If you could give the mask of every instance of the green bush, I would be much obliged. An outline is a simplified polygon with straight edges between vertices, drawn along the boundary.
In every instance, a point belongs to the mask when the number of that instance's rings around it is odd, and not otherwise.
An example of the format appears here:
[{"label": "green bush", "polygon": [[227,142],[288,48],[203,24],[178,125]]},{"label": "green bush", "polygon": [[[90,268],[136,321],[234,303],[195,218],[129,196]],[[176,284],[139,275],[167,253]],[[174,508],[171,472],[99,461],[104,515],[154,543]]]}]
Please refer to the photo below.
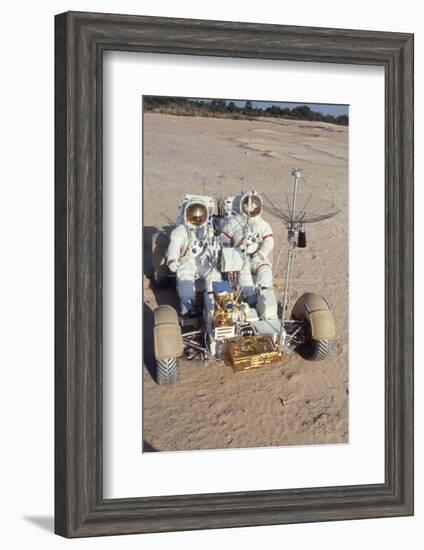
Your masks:
[{"label": "green bush", "polygon": [[238,107],[234,102],[221,99],[204,100],[167,96],[143,96],[144,112],[154,112],[179,116],[191,116],[212,117],[252,120],[258,117],[263,117],[286,118],[290,119],[323,122],[347,126],[349,123],[348,115],[343,115],[335,116],[314,111],[307,105],[303,105],[297,106],[292,109],[288,108],[281,108],[277,105],[273,105],[265,109],[254,107],[251,101],[246,101],[244,107]]}]

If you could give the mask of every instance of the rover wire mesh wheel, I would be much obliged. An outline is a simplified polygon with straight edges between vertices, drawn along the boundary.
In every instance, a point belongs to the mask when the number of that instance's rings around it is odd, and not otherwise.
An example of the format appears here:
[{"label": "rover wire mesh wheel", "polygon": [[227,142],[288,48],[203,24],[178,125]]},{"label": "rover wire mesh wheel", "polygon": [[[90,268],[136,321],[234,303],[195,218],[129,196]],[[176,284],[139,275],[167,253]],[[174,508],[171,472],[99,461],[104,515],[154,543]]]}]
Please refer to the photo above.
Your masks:
[{"label": "rover wire mesh wheel", "polygon": [[327,301],[321,296],[307,291],[298,298],[292,310],[292,319],[299,321],[303,321],[304,325],[302,337],[302,343],[296,347],[296,351],[303,359],[311,361],[323,361],[328,355],[331,347],[331,343],[334,339],[336,334],[335,327],[334,318]]},{"label": "rover wire mesh wheel", "polygon": [[178,358],[168,358],[164,359],[156,359],[156,377],[158,385],[170,385],[174,384],[178,381],[179,371],[179,363]]},{"label": "rover wire mesh wheel", "polygon": [[296,347],[296,351],[303,359],[311,361],[321,361],[325,359],[328,355],[331,345],[331,340],[315,340],[311,339],[306,342]]}]

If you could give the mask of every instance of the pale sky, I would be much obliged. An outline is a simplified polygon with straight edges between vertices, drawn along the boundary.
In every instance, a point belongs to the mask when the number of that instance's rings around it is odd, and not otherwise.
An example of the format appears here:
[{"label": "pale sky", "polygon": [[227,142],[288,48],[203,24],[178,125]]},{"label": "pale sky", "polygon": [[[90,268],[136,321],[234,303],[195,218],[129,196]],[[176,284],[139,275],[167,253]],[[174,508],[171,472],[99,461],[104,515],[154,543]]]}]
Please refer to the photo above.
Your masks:
[{"label": "pale sky", "polygon": [[[301,105],[307,105],[314,111],[335,116],[344,115],[348,115],[349,105],[337,104],[313,103],[279,102],[257,101],[252,101],[253,107],[265,109],[274,105],[279,107],[282,109],[287,108],[291,109]],[[239,107],[244,107],[247,100],[227,100],[227,102],[232,101]],[[197,99],[195,98],[190,98],[196,101],[211,101],[210,99],[202,98]]]}]

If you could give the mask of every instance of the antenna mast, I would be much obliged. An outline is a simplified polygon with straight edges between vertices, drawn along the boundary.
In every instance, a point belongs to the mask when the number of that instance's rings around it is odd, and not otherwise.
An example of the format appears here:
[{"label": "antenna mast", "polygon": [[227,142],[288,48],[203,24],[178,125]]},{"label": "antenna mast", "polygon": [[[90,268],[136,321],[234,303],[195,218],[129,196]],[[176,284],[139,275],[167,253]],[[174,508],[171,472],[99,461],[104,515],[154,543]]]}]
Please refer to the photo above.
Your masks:
[{"label": "antenna mast", "polygon": [[292,171],[292,175],[294,178],[294,185],[293,196],[290,214],[290,220],[287,224],[288,232],[288,239],[289,245],[287,267],[285,286],[283,298],[282,313],[280,332],[279,338],[280,344],[285,337],[285,329],[284,327],[286,312],[289,302],[291,292],[291,288],[295,250],[297,246],[296,233],[296,206],[298,187],[299,181],[301,177],[301,170],[295,167]]}]

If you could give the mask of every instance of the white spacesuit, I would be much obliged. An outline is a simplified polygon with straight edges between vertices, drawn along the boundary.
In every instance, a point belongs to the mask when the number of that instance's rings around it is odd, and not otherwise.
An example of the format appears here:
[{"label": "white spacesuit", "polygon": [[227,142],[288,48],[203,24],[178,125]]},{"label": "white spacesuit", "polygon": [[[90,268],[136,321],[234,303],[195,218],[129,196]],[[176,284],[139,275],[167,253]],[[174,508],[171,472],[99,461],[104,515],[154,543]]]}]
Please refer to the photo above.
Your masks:
[{"label": "white spacesuit", "polygon": [[221,237],[223,246],[233,246],[242,250],[245,258],[242,270],[240,272],[239,281],[243,294],[249,301],[256,299],[255,286],[259,289],[272,289],[272,264],[268,257],[274,246],[273,232],[271,226],[262,217],[262,200],[259,194],[253,191],[241,195],[239,203],[239,213],[230,216],[223,227]]},{"label": "white spacesuit", "polygon": [[181,304],[181,314],[184,315],[194,310],[196,293],[196,281],[204,287],[200,290],[212,291],[212,282],[221,280],[221,275],[217,268],[217,247],[215,243],[216,239],[212,225],[208,223],[209,219],[208,208],[202,200],[194,198],[183,203],[178,225],[171,233],[167,256],[167,264],[170,270],[176,273],[177,281],[177,288]]}]

